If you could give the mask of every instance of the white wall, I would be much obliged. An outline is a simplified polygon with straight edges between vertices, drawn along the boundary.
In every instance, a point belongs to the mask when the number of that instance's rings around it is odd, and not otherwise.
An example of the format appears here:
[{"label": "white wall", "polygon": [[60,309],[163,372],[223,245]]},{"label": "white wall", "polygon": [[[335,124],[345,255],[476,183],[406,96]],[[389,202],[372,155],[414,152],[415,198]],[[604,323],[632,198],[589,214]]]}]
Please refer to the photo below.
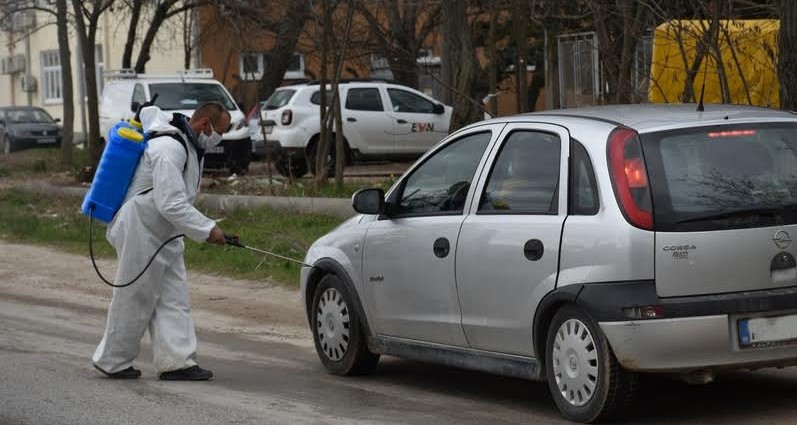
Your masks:
[{"label": "white wall", "polygon": [[[25,54],[29,43],[30,56],[25,59],[28,65],[27,73],[33,76],[37,82],[37,89],[33,92],[23,92],[21,83],[24,72],[13,74],[0,74],[0,106],[19,106],[30,105],[43,107],[55,118],[62,118],[65,105],[61,102],[45,102],[44,97],[42,66],[42,52],[59,50],[54,16],[43,12],[36,12],[35,31],[26,36],[24,33],[11,33],[0,31],[0,58],[20,53]],[[146,67],[148,73],[172,73],[183,68],[184,54],[182,22],[183,16],[179,15],[166,22],[162,27],[150,53],[151,58]],[[101,46],[105,70],[120,69],[127,33],[129,17],[118,10],[105,13],[101,20],[101,26],[97,34],[96,43]],[[80,64],[74,30],[70,29],[70,46],[72,57],[74,104],[75,116],[74,127],[77,137],[81,137],[76,133],[82,133],[82,117],[81,110],[84,106],[78,96],[79,90],[78,65]],[[146,25],[142,24],[133,57],[134,64]]]}]

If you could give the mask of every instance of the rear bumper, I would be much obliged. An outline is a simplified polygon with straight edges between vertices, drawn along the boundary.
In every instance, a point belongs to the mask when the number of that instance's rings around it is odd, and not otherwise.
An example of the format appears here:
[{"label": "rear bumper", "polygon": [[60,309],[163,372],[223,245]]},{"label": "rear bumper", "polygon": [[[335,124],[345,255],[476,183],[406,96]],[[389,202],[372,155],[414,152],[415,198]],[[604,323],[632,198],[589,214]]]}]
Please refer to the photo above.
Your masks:
[{"label": "rear bumper", "polygon": [[690,371],[778,366],[797,364],[797,346],[761,348],[744,348],[739,345],[736,319],[735,315],[714,315],[708,316],[634,321],[608,322],[599,322],[600,326],[621,365],[630,370],[652,372],[686,372]]},{"label": "rear bumper", "polygon": [[[797,287],[727,294],[668,298],[658,298],[654,281],[584,284],[577,292],[575,301],[596,319],[621,365],[629,370],[655,372],[685,372],[703,370],[797,365],[797,344],[760,347],[742,346],[739,341],[738,321],[742,319],[793,314],[797,313]],[[644,319],[628,316],[623,308],[657,306],[661,313],[658,318]]]}]

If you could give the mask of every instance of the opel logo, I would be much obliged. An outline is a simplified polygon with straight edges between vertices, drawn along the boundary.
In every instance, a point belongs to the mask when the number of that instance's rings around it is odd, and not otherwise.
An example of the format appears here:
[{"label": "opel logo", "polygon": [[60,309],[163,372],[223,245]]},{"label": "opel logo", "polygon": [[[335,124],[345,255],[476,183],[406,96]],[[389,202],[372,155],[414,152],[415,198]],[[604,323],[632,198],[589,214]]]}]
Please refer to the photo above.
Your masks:
[{"label": "opel logo", "polygon": [[786,249],[791,244],[792,240],[790,236],[787,232],[783,230],[778,230],[780,231],[776,232],[772,240],[778,248],[782,249]]}]

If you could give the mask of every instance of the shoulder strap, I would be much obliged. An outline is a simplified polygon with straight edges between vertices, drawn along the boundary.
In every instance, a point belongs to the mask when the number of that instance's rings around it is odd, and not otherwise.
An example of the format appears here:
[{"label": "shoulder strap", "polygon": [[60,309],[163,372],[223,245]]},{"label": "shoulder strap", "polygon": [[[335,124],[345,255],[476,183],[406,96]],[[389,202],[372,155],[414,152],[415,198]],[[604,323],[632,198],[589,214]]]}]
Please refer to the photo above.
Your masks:
[{"label": "shoulder strap", "polygon": [[186,161],[183,167],[183,174],[186,171],[189,159],[189,155],[186,143],[183,139],[176,134],[172,133],[163,133],[153,132],[148,134],[147,139],[151,139],[159,137],[168,137],[173,139],[179,142],[183,148],[185,152],[186,156]]}]

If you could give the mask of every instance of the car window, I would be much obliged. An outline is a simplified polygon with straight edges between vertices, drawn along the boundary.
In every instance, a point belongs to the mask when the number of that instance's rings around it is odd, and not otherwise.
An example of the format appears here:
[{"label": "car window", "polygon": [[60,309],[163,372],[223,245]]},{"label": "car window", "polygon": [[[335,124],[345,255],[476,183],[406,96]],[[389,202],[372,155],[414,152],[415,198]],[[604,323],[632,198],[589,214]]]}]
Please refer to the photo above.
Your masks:
[{"label": "car window", "polygon": [[396,89],[388,89],[388,94],[391,101],[394,112],[421,113],[433,113],[434,109],[434,104],[420,96],[404,90]]},{"label": "car window", "polygon": [[26,109],[9,109],[6,114],[8,122],[12,124],[15,123],[54,123],[53,119],[45,111],[37,109],[26,108]]},{"label": "car window", "polygon": [[[791,124],[762,123],[746,125],[692,128],[643,135],[643,145],[655,210],[656,229],[663,231],[702,231],[771,226],[797,223],[797,127]],[[720,215],[732,211],[750,211],[736,215]],[[716,214],[721,214],[714,218],[701,220]]]},{"label": "car window", "polygon": [[571,159],[569,197],[569,202],[570,214],[579,215],[592,215],[597,214],[599,207],[597,185],[589,155],[583,145],[576,141],[571,141]]},{"label": "car window", "polygon": [[136,108],[133,107],[133,103],[138,103],[138,105],[143,105],[146,101],[146,96],[142,84],[136,84],[134,88],[131,103],[131,110],[136,111]]},{"label": "car window", "polygon": [[350,110],[373,111],[384,111],[383,105],[381,99],[378,88],[352,88],[348,90],[345,106],[345,108]]},{"label": "car window", "polygon": [[480,201],[479,213],[558,214],[558,189],[561,149],[559,135],[535,131],[523,131],[514,131],[508,136],[499,153],[489,177]]},{"label": "car window", "polygon": [[469,188],[480,160],[491,137],[491,132],[483,132],[466,136],[451,143],[430,157],[407,178],[398,203],[397,214],[423,214],[462,213]]},{"label": "car window", "polygon": [[153,97],[156,93],[160,96],[156,100],[155,104],[163,110],[193,110],[203,103],[210,101],[215,101],[221,103],[227,109],[231,111],[237,109],[236,105],[226,92],[221,85],[210,83],[155,83],[150,85],[150,92]]},{"label": "car window", "polygon": [[[319,91],[315,91],[312,95],[310,101],[311,103],[316,105],[320,105],[320,89]],[[327,103],[331,103],[332,97],[332,91],[328,90],[326,92],[327,99]]]},{"label": "car window", "polygon": [[271,110],[280,108],[288,104],[288,103],[296,92],[295,90],[284,89],[275,91],[268,99],[265,103],[263,109],[267,110]]}]

